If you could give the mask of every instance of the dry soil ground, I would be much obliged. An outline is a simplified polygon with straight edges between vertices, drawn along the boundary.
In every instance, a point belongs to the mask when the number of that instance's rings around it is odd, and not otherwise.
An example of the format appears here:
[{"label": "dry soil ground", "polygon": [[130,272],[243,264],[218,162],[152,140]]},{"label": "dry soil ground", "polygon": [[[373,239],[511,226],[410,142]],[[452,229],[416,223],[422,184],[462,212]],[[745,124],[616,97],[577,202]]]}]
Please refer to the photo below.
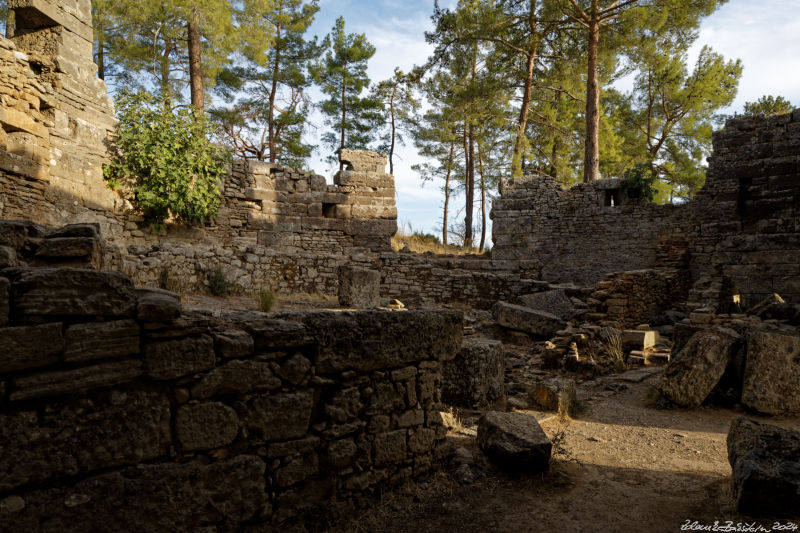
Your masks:
[{"label": "dry soil ground", "polygon": [[[584,412],[576,419],[562,420],[555,416],[541,423],[546,433],[557,441],[552,469],[545,475],[515,476],[500,472],[487,465],[475,448],[474,439],[456,433],[451,437],[461,446],[471,449],[476,461],[472,468],[477,474],[474,483],[461,485],[453,463],[428,484],[418,487],[414,495],[390,497],[354,520],[337,528],[340,532],[407,532],[411,533],[446,532],[679,532],[689,521],[712,526],[715,521],[759,522],[769,529],[775,521],[743,517],[733,509],[730,493],[731,469],[727,460],[726,437],[731,420],[744,413],[735,410],[706,407],[694,410],[659,410],[648,406],[650,392],[659,372],[645,370],[597,380],[586,393],[592,395]],[[799,429],[799,418],[761,418],[767,422]],[[627,389],[612,393],[592,394],[610,385],[628,385]]]}]

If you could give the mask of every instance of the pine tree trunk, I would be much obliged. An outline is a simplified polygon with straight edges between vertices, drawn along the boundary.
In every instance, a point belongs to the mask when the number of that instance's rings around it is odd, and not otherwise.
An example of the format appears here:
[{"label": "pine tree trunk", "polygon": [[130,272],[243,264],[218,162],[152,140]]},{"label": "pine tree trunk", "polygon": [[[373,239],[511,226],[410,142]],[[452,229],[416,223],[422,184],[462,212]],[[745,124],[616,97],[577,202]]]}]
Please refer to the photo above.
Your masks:
[{"label": "pine tree trunk", "polygon": [[486,222],[486,188],[484,170],[482,155],[480,147],[480,143],[478,143],[478,155],[480,178],[481,200],[481,236],[479,248],[479,252],[483,253],[485,244],[486,232],[487,227]]},{"label": "pine tree trunk", "polygon": [[472,124],[468,125],[468,151],[466,173],[466,204],[465,227],[465,238],[464,247],[469,248],[473,247],[473,230],[472,226],[473,222],[474,198],[475,173],[474,160],[474,128]]},{"label": "pine tree trunk", "polygon": [[588,64],[586,102],[586,133],[584,167],[584,182],[589,183],[599,178],[599,89],[597,65],[601,21],[599,17],[599,0],[592,0],[592,8],[589,23]]},{"label": "pine tree trunk", "polygon": [[276,43],[271,89],[269,97],[268,125],[269,163],[276,163],[276,149],[275,126],[275,102],[277,89],[280,57],[280,48],[277,44],[279,42],[281,33],[281,26],[277,24],[276,31]]},{"label": "pine tree trunk", "polygon": [[451,140],[450,150],[447,167],[447,171],[445,183],[445,196],[443,214],[443,236],[442,241],[445,246],[448,244],[448,213],[450,194],[450,183],[454,153],[455,140]]},{"label": "pine tree trunk", "polygon": [[532,93],[532,87],[534,74],[535,60],[535,53],[529,53],[527,64],[527,70],[524,87],[519,119],[512,160],[512,178],[517,178],[523,176],[522,165],[522,160],[527,124]]},{"label": "pine tree trunk", "polygon": [[396,86],[393,90],[392,95],[390,102],[391,122],[391,141],[389,154],[389,158],[390,174],[394,176],[393,165],[393,155],[395,148],[396,124],[394,101],[395,100]]},{"label": "pine tree trunk", "polygon": [[191,103],[197,110],[198,114],[202,114],[204,109],[204,92],[201,61],[200,35],[199,26],[196,20],[192,20],[187,24],[188,36],[188,47]]},{"label": "pine tree trunk", "polygon": [[97,75],[99,79],[103,80],[105,79],[104,58],[104,35],[102,31],[97,31],[97,50],[96,63],[98,68]]},{"label": "pine tree trunk", "polygon": [[[346,110],[346,102],[345,81],[343,77],[342,81],[341,98],[342,107],[341,124],[341,128],[340,132],[341,136],[340,141],[340,152],[339,156],[340,160],[339,169],[341,172],[345,166],[341,160],[341,154],[345,147],[345,132]],[[347,64],[343,65],[346,72],[347,67]]]}]

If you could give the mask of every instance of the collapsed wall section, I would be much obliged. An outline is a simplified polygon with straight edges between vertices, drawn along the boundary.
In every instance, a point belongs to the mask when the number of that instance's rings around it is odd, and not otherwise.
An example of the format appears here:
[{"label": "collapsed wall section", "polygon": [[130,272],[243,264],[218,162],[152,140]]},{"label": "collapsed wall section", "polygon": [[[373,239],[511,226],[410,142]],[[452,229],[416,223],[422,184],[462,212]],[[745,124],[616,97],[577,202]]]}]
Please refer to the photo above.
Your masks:
[{"label": "collapsed wall section", "polygon": [[501,183],[501,196],[495,200],[492,209],[493,259],[519,261],[522,268],[535,272],[537,278],[549,281],[589,284],[602,280],[608,273],[647,268],[663,264],[681,263],[685,254],[685,244],[676,215],[678,207],[658,205],[626,197],[618,179],[601,180],[591,184],[580,184],[566,191],[555,179],[548,176],[530,177]]}]

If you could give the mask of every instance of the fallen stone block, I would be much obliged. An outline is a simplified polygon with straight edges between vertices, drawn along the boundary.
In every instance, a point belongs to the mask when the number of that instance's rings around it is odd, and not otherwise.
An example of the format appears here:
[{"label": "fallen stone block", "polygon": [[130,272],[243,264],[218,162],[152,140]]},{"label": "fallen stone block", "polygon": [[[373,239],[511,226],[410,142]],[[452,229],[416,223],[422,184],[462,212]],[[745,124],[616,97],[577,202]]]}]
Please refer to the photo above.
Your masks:
[{"label": "fallen stone block", "polygon": [[731,425],[727,438],[728,458],[733,471],[733,494],[736,505],[740,512],[750,516],[795,517],[800,509],[800,432],[739,417]]},{"label": "fallen stone block", "polygon": [[502,402],[505,398],[504,382],[505,376],[505,352],[501,342],[497,341],[481,339],[465,340],[456,358],[444,363],[442,371],[443,386],[442,391],[442,399],[446,404],[473,409],[483,409],[497,402]]},{"label": "fallen stone block", "polygon": [[717,327],[701,331],[692,336],[686,345],[665,368],[659,389],[666,398],[678,405],[685,407],[699,407],[712,391],[723,375],[742,339],[733,330]]},{"label": "fallen stone block", "polygon": [[557,289],[520,296],[520,301],[523,306],[532,309],[546,312],[556,316],[566,321],[570,320],[573,316],[575,312],[575,307],[572,301],[563,289]]},{"label": "fallen stone block", "polygon": [[705,329],[704,327],[683,323],[678,323],[674,325],[672,340],[671,352],[675,354],[679,353],[688,342],[691,337],[696,333]]},{"label": "fallen stone block", "polygon": [[566,322],[552,314],[505,302],[499,301],[493,306],[492,311],[493,316],[496,322],[502,326],[507,328],[521,331],[538,336],[551,337],[558,331],[566,327]]},{"label": "fallen stone block", "polygon": [[339,304],[344,307],[366,309],[379,307],[380,303],[380,297],[379,293],[380,285],[380,274],[378,271],[347,265],[341,265],[338,270],[338,278],[339,282],[338,297]]},{"label": "fallen stone block", "polygon": [[659,335],[657,331],[649,330],[623,330],[621,333],[621,339],[623,350],[627,351],[634,350],[642,351],[655,346],[659,340]]},{"label": "fallen stone block", "polygon": [[765,414],[800,413],[800,337],[764,331],[752,331],[747,338],[747,352],[742,390],[742,404]]},{"label": "fallen stone block", "polygon": [[576,404],[576,385],[575,380],[562,378],[553,378],[536,383],[530,390],[529,394],[529,398],[533,407],[540,410],[547,411],[551,411],[568,414],[571,412]]},{"label": "fallen stone block", "polygon": [[478,423],[477,442],[481,450],[494,462],[502,467],[514,471],[539,472],[548,471],[552,448],[552,444],[534,417],[527,414],[514,412],[510,413],[491,411],[486,413],[480,418]]}]

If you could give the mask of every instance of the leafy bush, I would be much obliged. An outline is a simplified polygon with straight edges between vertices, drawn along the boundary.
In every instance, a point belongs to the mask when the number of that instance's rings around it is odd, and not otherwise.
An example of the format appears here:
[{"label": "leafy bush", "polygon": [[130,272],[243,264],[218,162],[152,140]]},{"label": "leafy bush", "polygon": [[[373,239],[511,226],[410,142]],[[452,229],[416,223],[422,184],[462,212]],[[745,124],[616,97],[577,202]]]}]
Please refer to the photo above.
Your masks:
[{"label": "leafy bush", "polygon": [[150,222],[161,226],[170,215],[189,223],[203,223],[210,218],[214,218],[221,202],[219,183],[226,172],[229,154],[208,141],[212,128],[202,117],[198,118],[192,108],[181,108],[174,111],[166,104],[149,93],[124,91],[119,94],[117,102],[120,123],[116,142],[118,150],[111,164],[104,168],[104,175],[110,188],[115,188],[122,184],[129,185],[133,190],[136,204]]},{"label": "leafy bush", "polygon": [[259,291],[258,296],[258,307],[260,311],[265,312],[270,312],[274,306],[276,302],[276,295],[271,287],[266,288],[262,287]]},{"label": "leafy bush", "polygon": [[652,201],[657,191],[655,186],[656,176],[650,164],[638,163],[632,168],[628,169],[625,173],[621,182],[621,188],[629,198]]},{"label": "leafy bush", "polygon": [[231,292],[234,284],[228,279],[221,267],[216,267],[207,274],[208,290],[212,295],[220,297],[228,296]]}]

